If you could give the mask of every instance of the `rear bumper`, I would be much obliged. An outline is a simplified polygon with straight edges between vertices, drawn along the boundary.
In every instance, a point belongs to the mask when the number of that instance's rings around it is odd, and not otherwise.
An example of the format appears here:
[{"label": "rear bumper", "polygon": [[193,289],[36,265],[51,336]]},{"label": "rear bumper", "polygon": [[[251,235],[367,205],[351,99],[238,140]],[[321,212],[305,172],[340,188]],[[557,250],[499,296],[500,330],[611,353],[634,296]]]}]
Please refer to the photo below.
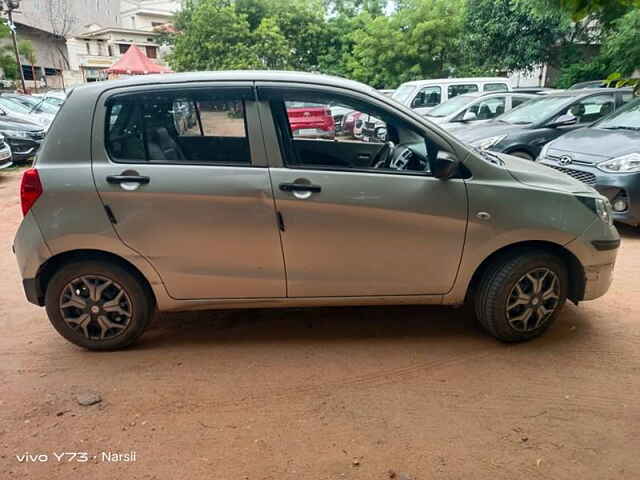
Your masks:
[{"label": "rear bumper", "polygon": [[42,294],[37,283],[37,279],[40,268],[51,256],[51,253],[43,238],[32,212],[29,212],[23,220],[16,234],[14,241],[13,247],[21,276],[23,280],[23,286],[27,299],[32,303],[39,305],[43,305],[42,300]]}]

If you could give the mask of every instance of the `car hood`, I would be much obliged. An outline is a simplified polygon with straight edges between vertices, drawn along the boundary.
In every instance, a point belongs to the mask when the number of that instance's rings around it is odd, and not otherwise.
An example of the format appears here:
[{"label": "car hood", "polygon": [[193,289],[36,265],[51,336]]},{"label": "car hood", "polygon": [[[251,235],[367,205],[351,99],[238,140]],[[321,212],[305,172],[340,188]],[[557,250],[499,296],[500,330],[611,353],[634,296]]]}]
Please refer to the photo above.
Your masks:
[{"label": "car hood", "polygon": [[43,130],[43,126],[40,124],[32,121],[28,121],[24,119],[15,117],[3,116],[0,119],[0,130],[14,130],[39,131]]},{"label": "car hood", "polygon": [[523,184],[544,189],[573,193],[585,193],[596,194],[595,190],[587,185],[565,174],[554,169],[535,162],[506,154],[497,154],[504,162],[504,167],[515,180]]},{"label": "car hood", "polygon": [[589,156],[599,157],[603,160],[616,157],[634,152],[640,152],[640,132],[627,130],[608,130],[596,128],[584,128],[567,133],[549,144],[549,149],[581,154]]},{"label": "car hood", "polygon": [[503,135],[508,135],[520,132],[529,125],[512,125],[499,122],[491,121],[480,125],[475,125],[455,131],[455,135],[461,140],[465,142],[470,143],[491,137]]}]

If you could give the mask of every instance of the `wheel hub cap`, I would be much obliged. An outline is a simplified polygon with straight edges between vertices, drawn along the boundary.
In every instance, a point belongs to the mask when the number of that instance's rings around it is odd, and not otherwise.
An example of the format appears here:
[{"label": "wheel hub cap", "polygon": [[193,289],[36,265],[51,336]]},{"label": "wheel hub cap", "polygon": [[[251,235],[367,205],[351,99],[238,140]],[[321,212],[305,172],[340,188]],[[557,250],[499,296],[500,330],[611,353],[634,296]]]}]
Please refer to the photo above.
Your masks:
[{"label": "wheel hub cap", "polygon": [[560,298],[560,288],[558,276],[551,270],[547,268],[537,268],[525,274],[516,282],[507,299],[506,308],[506,317],[511,327],[515,330],[522,332],[532,331],[542,326],[552,315],[558,307]]},{"label": "wheel hub cap", "polygon": [[130,297],[121,285],[114,281],[102,276],[90,275],[83,275],[69,282],[63,289],[60,297],[59,308],[64,322],[71,328],[91,340],[104,340],[116,337],[124,333],[131,322],[132,316],[132,303]]}]

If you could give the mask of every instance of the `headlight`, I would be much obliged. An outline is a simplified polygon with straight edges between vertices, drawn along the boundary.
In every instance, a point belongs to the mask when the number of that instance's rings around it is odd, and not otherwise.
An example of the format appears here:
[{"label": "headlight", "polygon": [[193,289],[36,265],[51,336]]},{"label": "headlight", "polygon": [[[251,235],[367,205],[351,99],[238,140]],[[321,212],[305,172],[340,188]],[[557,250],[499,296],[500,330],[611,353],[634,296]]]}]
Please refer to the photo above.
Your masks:
[{"label": "headlight", "polygon": [[599,163],[597,166],[599,169],[609,173],[629,173],[640,172],[640,153],[631,153]]},{"label": "headlight", "polygon": [[576,198],[587,207],[604,222],[612,226],[613,220],[612,213],[612,209],[611,205],[609,201],[606,197],[589,197],[577,196]]},{"label": "headlight", "polygon": [[490,148],[501,142],[507,135],[501,135],[499,136],[495,136],[475,141],[475,142],[470,143],[474,146],[482,150],[485,150]]},{"label": "headlight", "polygon": [[540,161],[542,160],[546,157],[549,147],[549,142],[542,147],[542,148],[539,155],[536,160],[536,161]]},{"label": "headlight", "polygon": [[6,137],[11,137],[28,138],[29,136],[27,131],[13,130],[2,130],[4,131],[0,131],[0,133],[4,135]]}]

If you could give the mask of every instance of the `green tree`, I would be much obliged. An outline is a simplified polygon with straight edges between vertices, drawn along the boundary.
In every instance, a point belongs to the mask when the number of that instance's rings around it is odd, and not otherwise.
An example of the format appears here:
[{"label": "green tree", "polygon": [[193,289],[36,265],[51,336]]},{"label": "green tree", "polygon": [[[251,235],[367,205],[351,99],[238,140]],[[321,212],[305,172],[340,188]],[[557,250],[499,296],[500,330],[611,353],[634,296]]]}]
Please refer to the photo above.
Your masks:
[{"label": "green tree", "polygon": [[163,42],[173,43],[174,49],[169,58],[170,65],[177,71],[185,70],[271,68],[313,70],[318,68],[319,54],[326,40],[327,31],[324,27],[324,8],[321,0],[205,0],[198,2],[189,1],[175,19],[176,34],[163,35]]},{"label": "green tree", "polygon": [[614,27],[605,37],[602,50],[602,55],[609,64],[612,71],[621,73],[623,75],[631,75],[638,69],[640,69],[640,9],[634,9],[614,22]]},{"label": "green tree", "polygon": [[21,56],[23,56],[29,63],[31,67],[31,72],[35,87],[37,88],[37,80],[35,70],[35,65],[37,61],[36,53],[33,45],[31,41],[27,40],[21,40],[18,44],[18,50]]},{"label": "green tree", "polygon": [[360,15],[360,27],[348,36],[353,43],[350,52],[344,56],[345,70],[349,76],[379,88],[395,87],[402,82],[419,78],[449,76],[457,71],[462,58],[460,41],[464,0],[405,0],[402,6],[390,15],[373,17],[365,12]]},{"label": "green tree", "polygon": [[497,71],[530,70],[534,67],[543,63],[557,63],[558,45],[565,44],[572,32],[572,24],[568,14],[556,9],[550,9],[544,12],[534,11],[530,2],[522,0],[468,0],[467,10],[464,22],[464,29],[467,34],[465,39],[466,51],[470,54],[467,58],[468,62],[484,68],[491,68]]},{"label": "green tree", "polygon": [[[14,80],[18,78],[18,72],[14,54],[11,46],[7,44],[0,47],[0,67],[4,73],[4,77],[7,79]],[[7,25],[3,23],[0,23],[0,40],[10,37],[10,31]]]}]

